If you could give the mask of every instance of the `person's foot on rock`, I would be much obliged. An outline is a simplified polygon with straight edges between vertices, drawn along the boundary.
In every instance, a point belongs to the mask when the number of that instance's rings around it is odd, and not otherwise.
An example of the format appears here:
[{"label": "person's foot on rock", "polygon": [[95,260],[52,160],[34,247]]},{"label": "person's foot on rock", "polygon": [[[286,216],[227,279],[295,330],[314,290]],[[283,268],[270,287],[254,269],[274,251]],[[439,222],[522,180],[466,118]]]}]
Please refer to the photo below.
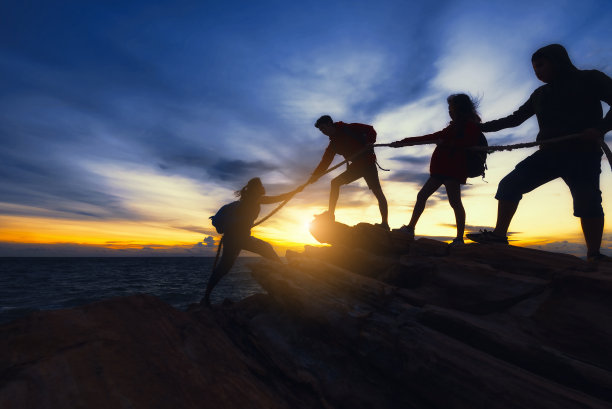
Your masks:
[{"label": "person's foot on rock", "polygon": [[506,236],[499,236],[491,231],[482,230],[478,233],[469,233],[465,236],[469,239],[475,242],[483,244],[508,244],[508,240]]}]

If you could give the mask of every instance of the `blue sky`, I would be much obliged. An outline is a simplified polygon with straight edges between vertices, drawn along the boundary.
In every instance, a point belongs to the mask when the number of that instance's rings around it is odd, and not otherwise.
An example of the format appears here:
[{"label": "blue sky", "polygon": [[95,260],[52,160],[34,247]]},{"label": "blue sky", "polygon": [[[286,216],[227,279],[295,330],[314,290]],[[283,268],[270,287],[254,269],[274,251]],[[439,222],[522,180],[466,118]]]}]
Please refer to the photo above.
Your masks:
[{"label": "blue sky", "polygon": [[[252,176],[261,176],[270,194],[283,192],[306,180],[326,146],[326,139],[312,125],[320,114],[331,114],[336,120],[374,124],[382,143],[439,130],[449,122],[444,98],[452,92],[468,92],[479,99],[484,121],[512,113],[539,84],[531,71],[530,56],[537,48],[553,42],[565,45],[578,68],[596,68],[612,76],[612,4],[609,0],[551,1],[301,1],[222,2],[198,1],[151,2],[147,1],[56,2],[4,0],[0,5],[0,225],[14,226],[0,231],[0,255],[94,254],[76,227],[71,240],[39,237],[27,230],[55,224],[94,229],[105,222],[127,226],[126,230],[157,226],[150,243],[164,254],[209,254],[214,233],[206,219]],[[393,171],[381,174],[391,203],[392,224],[405,224],[420,183],[427,177],[430,147],[378,152],[380,162]],[[494,189],[500,179],[528,152],[491,156],[489,183],[466,186],[465,195],[495,210]],[[344,188],[339,206],[346,209],[346,220],[377,221],[373,197],[358,184]],[[291,205],[310,214],[327,206],[328,182],[320,182],[297,197]],[[534,140],[537,129],[533,119],[514,130],[487,135],[492,144]],[[280,214],[261,235],[272,240],[282,241],[283,223],[295,218],[295,212]],[[163,248],[164,228],[185,233],[182,246]],[[570,247],[581,242],[572,224],[556,240]],[[152,247],[136,239],[128,254],[149,254]],[[482,219],[473,220],[472,226],[494,224],[494,212],[482,212]],[[431,208],[447,207],[443,192],[432,198]],[[531,206],[539,206],[546,194],[560,188],[556,185],[535,198]],[[576,223],[563,206],[558,213],[568,223]],[[548,222],[553,226],[559,223],[555,213]],[[438,221],[441,226],[453,222],[452,218]]]}]

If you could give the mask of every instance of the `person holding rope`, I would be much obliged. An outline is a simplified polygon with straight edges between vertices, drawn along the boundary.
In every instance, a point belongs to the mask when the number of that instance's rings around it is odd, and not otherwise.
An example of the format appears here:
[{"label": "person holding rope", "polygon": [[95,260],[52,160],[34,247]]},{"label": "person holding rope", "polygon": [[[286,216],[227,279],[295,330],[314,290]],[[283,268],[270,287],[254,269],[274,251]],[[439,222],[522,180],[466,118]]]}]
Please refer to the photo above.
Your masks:
[{"label": "person holding rope", "polygon": [[[536,140],[542,142],[539,150],[518,164],[500,183],[495,197],[498,201],[497,221],[494,230],[467,234],[468,239],[481,243],[508,243],[507,236],[508,229],[523,194],[527,193],[548,182],[560,177],[569,187],[573,199],[574,216],[579,217],[587,248],[587,260],[596,262],[612,260],[600,253],[604,222],[604,216],[599,181],[602,154],[600,146],[606,132],[612,130],[612,109],[603,117],[601,100],[612,106],[612,79],[602,72],[595,70],[579,70],[573,65],[565,48],[558,44],[552,44],[537,50],[532,56],[532,64],[536,77],[545,84],[534,91],[528,100],[512,114],[504,118],[481,124],[480,129],[485,132],[492,132],[520,125],[533,115],[538,119],[539,131]],[[570,134],[579,134],[578,138],[556,143],[545,143],[545,141]]]},{"label": "person holding rope", "polygon": [[229,272],[241,250],[247,250],[278,262],[282,262],[270,244],[251,235],[251,229],[260,211],[260,205],[281,202],[289,199],[297,192],[303,190],[303,185],[290,192],[275,196],[265,196],[265,189],[259,177],[257,177],[252,179],[241,190],[234,192],[239,200],[228,215],[223,227],[224,235],[222,239],[223,250],[219,264],[214,267],[206,288],[205,295],[201,302],[207,306],[210,306],[210,294],[221,278]]},{"label": "person holding rope", "polygon": [[438,142],[437,146],[433,152],[430,164],[430,176],[417,195],[417,198],[409,224],[402,226],[399,230],[414,239],[415,228],[418,221],[425,208],[428,198],[444,184],[448,199],[455,215],[457,231],[457,235],[450,245],[464,244],[463,237],[465,225],[465,211],[461,199],[461,185],[466,183],[468,171],[466,148],[477,145],[482,134],[479,128],[480,118],[476,110],[476,105],[467,94],[454,94],[447,98],[449,114],[451,121],[447,127],[440,131],[428,135],[406,138],[402,140],[390,143],[389,146],[397,148],[417,144],[427,141]]},{"label": "person holding rope", "polygon": [[[381,215],[382,221],[378,226],[389,231],[387,201],[382,189],[378,175],[376,157],[373,149],[367,149],[368,145],[375,143],[376,132],[372,126],[358,123],[333,122],[332,118],[328,115],[323,115],[316,121],[315,125],[321,132],[329,137],[329,144],[324,153],[320,162],[315,169],[307,183],[313,183],[323,175],[338,153],[350,162],[347,166],[347,170],[332,180],[327,215],[330,219],[335,220],[335,210],[339,195],[340,186],[350,183],[360,178],[364,178],[368,187],[376,197]],[[360,150],[364,153],[359,154]]]}]

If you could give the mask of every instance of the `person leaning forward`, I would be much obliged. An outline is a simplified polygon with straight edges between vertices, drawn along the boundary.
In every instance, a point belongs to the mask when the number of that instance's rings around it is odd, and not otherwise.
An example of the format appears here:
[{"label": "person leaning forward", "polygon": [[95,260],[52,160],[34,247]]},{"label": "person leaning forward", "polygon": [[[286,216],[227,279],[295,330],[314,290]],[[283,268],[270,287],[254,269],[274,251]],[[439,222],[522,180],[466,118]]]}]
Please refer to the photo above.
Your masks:
[{"label": "person leaning forward", "polygon": [[[339,195],[340,186],[350,183],[360,178],[364,178],[369,188],[377,199],[382,220],[381,227],[389,231],[388,218],[388,205],[379,180],[374,148],[366,149],[368,145],[375,140],[376,130],[370,125],[355,123],[334,122],[329,115],[323,115],[316,121],[315,125],[321,132],[329,137],[329,143],[320,162],[313,172],[308,183],[312,183],[322,176],[332,162],[336,154],[341,155],[350,162],[346,171],[342,173],[331,181],[328,214],[329,218],[334,219],[335,210]],[[361,154],[354,158],[354,156],[363,150]]]}]

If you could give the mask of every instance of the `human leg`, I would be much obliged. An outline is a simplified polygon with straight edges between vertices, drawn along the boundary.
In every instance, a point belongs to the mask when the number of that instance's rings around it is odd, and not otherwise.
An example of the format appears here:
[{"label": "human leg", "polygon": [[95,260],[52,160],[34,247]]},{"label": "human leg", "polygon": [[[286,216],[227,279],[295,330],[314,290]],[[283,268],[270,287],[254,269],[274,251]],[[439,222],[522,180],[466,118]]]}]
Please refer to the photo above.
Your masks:
[{"label": "human leg", "polygon": [[597,256],[600,252],[601,240],[602,240],[604,224],[604,218],[602,215],[601,217],[591,218],[581,217],[581,225],[585,240],[587,248],[587,258]]},{"label": "human leg", "polygon": [[458,180],[452,179],[448,179],[444,181],[444,182],[449,202],[454,212],[456,221],[457,235],[457,239],[463,239],[464,232],[465,226],[465,210],[462,203],[461,196],[461,186]]},{"label": "human leg", "polygon": [[569,188],[573,198],[574,216],[581,218],[581,225],[587,248],[587,258],[591,258],[599,255],[604,225],[604,215],[602,205],[602,199],[599,181],[601,170],[601,154],[597,153],[574,153],[571,164],[566,170],[562,178]]},{"label": "human leg", "polygon": [[221,257],[219,262],[211,274],[208,281],[204,297],[202,301],[205,305],[210,306],[210,295],[215,287],[221,279],[224,276],[229,272],[241,250],[241,246],[239,241],[230,237],[231,238],[224,239],[224,244]]},{"label": "human leg", "polygon": [[351,164],[346,171],[339,175],[331,181],[330,193],[328,210],[328,214],[332,217],[334,216],[335,212],[336,205],[339,198],[340,186],[348,184],[362,177],[362,173],[359,168]]},{"label": "human leg", "polygon": [[369,188],[375,196],[378,202],[379,209],[381,216],[382,221],[381,226],[388,229],[389,228],[388,219],[388,204],[385,196],[382,189],[378,175],[378,173],[375,163],[372,166],[366,169],[363,176]]},{"label": "human leg", "polygon": [[506,237],[508,232],[509,226],[518,207],[519,201],[515,202],[506,200],[498,200],[498,208],[496,225],[492,233],[501,237]]},{"label": "human leg", "polygon": [[281,260],[272,247],[269,243],[255,237],[249,236],[245,241],[243,245],[243,249],[260,255],[266,258],[280,263]]},{"label": "human leg", "polygon": [[485,230],[480,233],[471,233],[466,236],[473,241],[484,243],[508,243],[506,236],[511,222],[521,200],[523,195],[548,182],[555,179],[560,176],[559,164],[554,153],[540,150],[536,152],[518,164],[513,171],[512,171],[501,180],[495,197],[498,201],[498,208],[496,224],[493,231],[489,231]]},{"label": "human leg", "polygon": [[338,178],[334,178],[331,182],[329,201],[328,210],[329,215],[332,216],[335,214],[335,210],[337,202],[339,198],[339,192],[341,184],[338,180]]},{"label": "human leg", "polygon": [[414,230],[419,219],[425,208],[426,203],[429,197],[442,185],[443,181],[440,179],[430,176],[421,189],[417,195],[417,199],[414,206],[413,211],[408,227]]}]

